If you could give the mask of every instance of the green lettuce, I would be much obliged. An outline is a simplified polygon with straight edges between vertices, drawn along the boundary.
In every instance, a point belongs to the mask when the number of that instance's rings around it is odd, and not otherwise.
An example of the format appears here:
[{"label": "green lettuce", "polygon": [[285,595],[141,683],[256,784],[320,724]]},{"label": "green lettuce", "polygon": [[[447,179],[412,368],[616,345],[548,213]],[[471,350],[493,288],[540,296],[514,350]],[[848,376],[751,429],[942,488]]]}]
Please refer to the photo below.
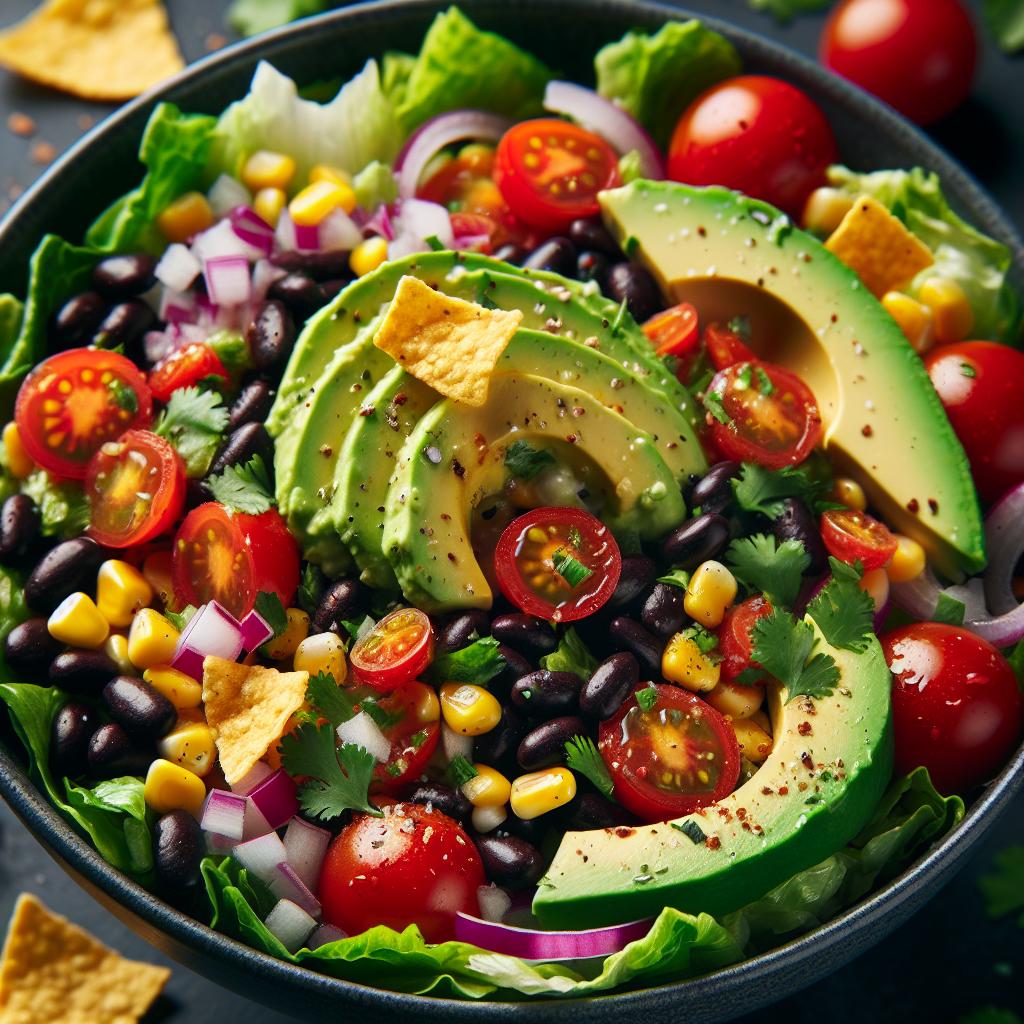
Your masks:
[{"label": "green lettuce", "polygon": [[781,23],[786,23],[798,15],[817,12],[824,10],[830,6],[832,0],[748,0],[748,4],[752,9],[766,12],[770,14]]},{"label": "green lettuce", "polygon": [[573,627],[569,627],[559,641],[556,650],[540,659],[541,666],[551,671],[562,671],[573,672],[585,680],[589,679],[599,664]]},{"label": "green lettuce", "polygon": [[985,21],[1001,49],[1008,53],[1016,53],[1024,48],[1024,7],[1019,0],[984,0],[983,9]]},{"label": "green lettuce", "polygon": [[289,23],[295,20],[326,11],[330,5],[330,0],[234,0],[227,12],[227,19],[231,26],[243,36],[252,36]]},{"label": "green lettuce", "polygon": [[32,499],[40,513],[41,533],[47,537],[57,536],[64,541],[81,535],[89,522],[90,508],[81,483],[76,481],[57,481],[44,470],[39,469],[32,472],[21,484],[20,491]]},{"label": "green lettuce", "polygon": [[353,179],[353,187],[358,205],[367,210],[375,210],[381,203],[393,203],[398,197],[397,181],[390,165],[377,161],[373,161],[361,170]]},{"label": "green lettuce", "polygon": [[475,639],[472,643],[457,651],[438,655],[426,671],[424,678],[431,682],[439,685],[447,681],[466,682],[484,686],[506,668],[506,662],[498,649],[500,645],[496,639],[490,636]]}]

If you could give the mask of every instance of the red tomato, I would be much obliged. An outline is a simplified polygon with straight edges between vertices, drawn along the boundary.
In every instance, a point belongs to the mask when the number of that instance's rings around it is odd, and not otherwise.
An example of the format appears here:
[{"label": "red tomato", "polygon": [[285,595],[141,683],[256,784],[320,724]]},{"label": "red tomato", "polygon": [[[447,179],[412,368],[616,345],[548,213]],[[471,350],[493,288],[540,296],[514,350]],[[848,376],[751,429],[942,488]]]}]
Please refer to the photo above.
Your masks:
[{"label": "red tomato", "polygon": [[929,123],[952,111],[964,101],[970,92],[977,56],[977,41],[971,20],[960,0],[843,0],[831,15],[824,28],[820,44],[820,59],[826,66],[870,92],[918,123]]},{"label": "red tomato", "polygon": [[657,699],[651,710],[643,710],[635,696],[628,699],[614,716],[599,725],[599,749],[614,781],[614,797],[625,807],[646,821],[660,821],[682,816],[725,797],[735,788],[739,776],[740,756],[736,736],[722,714],[689,691],[664,683],[656,685]]},{"label": "red tomato", "polygon": [[425,613],[415,608],[400,608],[384,617],[364,636],[353,645],[350,654],[350,661],[354,676],[362,683],[380,691],[390,691],[416,678],[430,663],[433,653],[433,635],[430,621]]},{"label": "red tomato", "polygon": [[705,333],[705,343],[710,360],[718,371],[740,362],[757,363],[757,355],[748,347],[737,333],[726,326],[716,323],[708,324]]},{"label": "red tomato", "polygon": [[723,185],[772,204],[793,216],[799,216],[809,193],[824,182],[826,168],[838,158],[833,134],[820,108],[801,89],[773,77],[750,75],[731,78],[704,92],[686,109],[676,127],[669,148],[668,177],[692,185]]},{"label": "red tomato", "polygon": [[1001,344],[987,341],[970,341],[941,346],[926,357],[926,366],[952,425],[967,454],[979,495],[985,502],[991,502],[1024,480],[1024,361],[1024,353]]},{"label": "red tomato", "polygon": [[730,683],[747,669],[760,667],[751,657],[753,644],[751,631],[758,620],[772,612],[771,604],[761,595],[750,597],[727,610],[725,617],[717,630],[719,641],[718,653],[723,657],[720,666],[720,678]]},{"label": "red tomato", "polygon": [[419,779],[436,748],[440,734],[439,706],[437,696],[433,689],[419,682],[414,681],[405,684],[377,700],[377,706],[390,718],[391,724],[382,727],[383,734],[392,743],[388,762],[377,765],[374,775],[378,788],[389,793],[398,793],[407,785]]},{"label": "red tomato", "polygon": [[411,924],[416,924],[428,942],[438,943],[454,938],[455,915],[459,912],[479,916],[477,888],[486,882],[480,855],[460,825],[443,814],[420,805],[399,803],[382,807],[383,817],[358,814],[330,845],[321,871],[319,894],[324,920],[353,936],[380,924],[400,932]]},{"label": "red tomato", "polygon": [[942,793],[964,792],[985,781],[999,770],[1020,738],[1024,712],[1021,693],[1014,674],[1004,657],[990,644],[963,628],[937,623],[917,623],[891,632],[880,639],[892,674],[896,769],[901,774],[923,764],[937,789]]},{"label": "red tomato", "polygon": [[789,371],[770,363],[746,362],[731,365],[719,371],[709,385],[708,392],[719,395],[720,402],[716,403],[728,422],[723,422],[709,412],[707,418],[712,442],[724,458],[754,462],[772,469],[798,464],[808,457],[822,436],[821,417],[813,395],[803,382]]},{"label": "red tomato", "polygon": [[494,169],[494,180],[513,213],[527,224],[551,232],[564,229],[575,219],[595,216],[601,211],[596,197],[600,191],[620,185],[617,154],[604,139],[569,122],[556,119],[540,119],[521,122],[509,129],[498,144]]},{"label": "red tomato", "polygon": [[170,529],[180,516],[184,506],[186,482],[185,466],[180,456],[164,438],[145,430],[133,430],[125,433],[115,442],[108,442],[93,456],[88,466],[84,487],[90,506],[89,534],[101,544],[108,547],[121,548],[143,544]]},{"label": "red tomato", "polygon": [[556,622],[569,622],[589,616],[608,601],[617,586],[621,570],[621,556],[616,542],[608,529],[596,518],[583,509],[546,507],[531,510],[512,521],[502,534],[495,550],[494,560],[497,582],[507,599],[525,612]]},{"label": "red tomato", "polygon": [[226,384],[230,375],[221,360],[210,347],[200,342],[192,342],[175,351],[155,367],[149,375],[149,384],[154,397],[160,402],[167,402],[173,392],[184,387],[193,386],[208,377],[214,376],[223,378]]},{"label": "red tomato", "polygon": [[35,463],[58,477],[81,479],[86,476],[89,461],[105,442],[114,440],[127,430],[147,426],[152,418],[152,395],[143,376],[130,360],[116,353],[98,349],[76,348],[54,355],[40,363],[23,381],[17,396],[15,417],[22,442]]},{"label": "red tomato", "polygon": [[897,548],[897,539],[885,524],[864,512],[854,509],[829,509],[822,514],[820,525],[823,540],[828,552],[841,561],[851,564],[860,561],[865,571],[881,568],[888,564]]},{"label": "red tomato", "polygon": [[270,510],[258,515],[231,512],[218,502],[208,502],[190,511],[176,534],[173,550],[173,582],[175,594],[181,603],[199,605],[214,599],[238,618],[250,611],[260,592],[275,592],[286,608],[293,602],[299,581],[300,559],[297,544],[277,510]]},{"label": "red tomato", "polygon": [[660,356],[672,355],[678,357],[685,357],[694,353],[699,345],[699,330],[697,309],[691,304],[684,302],[669,308],[655,315],[645,322],[642,329]]}]

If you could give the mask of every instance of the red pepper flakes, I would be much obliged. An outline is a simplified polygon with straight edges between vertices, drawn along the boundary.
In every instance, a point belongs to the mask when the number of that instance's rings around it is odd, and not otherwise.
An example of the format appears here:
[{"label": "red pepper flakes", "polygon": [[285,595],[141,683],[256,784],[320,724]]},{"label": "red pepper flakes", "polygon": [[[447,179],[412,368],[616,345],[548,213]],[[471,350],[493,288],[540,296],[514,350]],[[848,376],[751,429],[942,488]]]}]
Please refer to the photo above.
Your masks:
[{"label": "red pepper flakes", "polygon": [[615,828],[614,833],[618,838],[627,838],[633,834],[635,830],[625,826],[620,826]]},{"label": "red pepper flakes", "polygon": [[51,163],[57,155],[57,148],[50,143],[44,140],[38,140],[33,143],[30,152],[30,157],[33,162],[39,165],[45,165]]},{"label": "red pepper flakes", "polygon": [[805,721],[798,724],[798,732],[800,736],[807,736],[812,734],[812,727],[810,723]]},{"label": "red pepper flakes", "polygon": [[35,134],[37,127],[35,120],[28,115],[16,111],[11,113],[8,119],[8,128],[11,133],[20,137],[27,138]]},{"label": "red pepper flakes", "polygon": [[717,837],[714,836],[706,838],[705,845],[709,850],[718,850],[721,846],[721,840]]}]

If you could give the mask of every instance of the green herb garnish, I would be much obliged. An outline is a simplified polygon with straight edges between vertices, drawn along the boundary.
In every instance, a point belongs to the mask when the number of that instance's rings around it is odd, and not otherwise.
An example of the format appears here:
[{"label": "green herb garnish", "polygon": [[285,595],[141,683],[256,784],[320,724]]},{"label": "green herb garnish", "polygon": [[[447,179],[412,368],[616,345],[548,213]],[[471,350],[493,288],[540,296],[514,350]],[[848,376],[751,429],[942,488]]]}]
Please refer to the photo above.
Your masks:
[{"label": "green herb garnish", "polygon": [[593,575],[593,571],[581,562],[565,548],[558,548],[552,556],[552,565],[555,570],[568,584],[572,588],[576,588]]},{"label": "green herb garnish", "polygon": [[866,649],[872,640],[875,609],[873,599],[858,585],[863,571],[831,556],[832,578],[808,604],[807,611],[823,634],[827,642],[834,647],[860,652]]},{"label": "green herb garnish", "polygon": [[512,476],[525,481],[531,480],[548,466],[555,464],[555,458],[551,453],[545,450],[535,448],[530,442],[523,440],[518,440],[510,444],[505,454],[504,464]]},{"label": "green herb garnish", "polygon": [[753,642],[752,659],[787,686],[787,700],[803,695],[813,698],[822,698],[831,694],[840,680],[840,674],[834,659],[827,653],[814,651],[817,641],[813,628],[802,620],[797,620],[787,611],[777,608],[768,615],[757,620],[750,633]]},{"label": "green herb garnish", "polygon": [[230,510],[245,514],[258,515],[270,509],[274,503],[273,485],[268,471],[261,456],[255,455],[243,465],[232,465],[225,468],[223,472],[209,478],[207,484],[214,498]]},{"label": "green herb garnish", "polygon": [[635,695],[638,704],[643,711],[648,711],[652,710],[657,702],[658,696],[657,689],[653,686],[648,686],[637,691]]},{"label": "green herb garnish", "polygon": [[611,798],[613,790],[613,782],[604,761],[592,739],[578,735],[565,742],[565,755],[567,767],[585,777],[607,798]]},{"label": "green herb garnish", "polygon": [[377,762],[374,757],[361,746],[345,744],[338,748],[335,727],[329,723],[321,725],[306,723],[282,738],[280,745],[283,766],[289,775],[308,777],[298,788],[298,800],[305,813],[312,817],[327,820],[337,817],[349,809],[380,817],[383,813],[369,802],[368,791]]},{"label": "green herb garnish", "polygon": [[707,838],[706,834],[696,822],[690,819],[680,822],[670,822],[671,827],[683,833],[695,844],[701,844],[705,842]]},{"label": "green herb garnish", "polygon": [[706,410],[719,422],[726,425],[732,422],[732,417],[725,409],[722,397],[717,391],[708,390],[704,392],[703,400],[703,404]]},{"label": "green herb garnish", "polygon": [[450,782],[453,787],[458,788],[477,776],[478,772],[470,761],[462,755],[456,755],[449,764],[448,769],[448,777]]},{"label": "green herb garnish", "polygon": [[752,592],[766,594],[774,604],[792,607],[797,597],[803,581],[803,574],[810,564],[810,558],[801,542],[795,539],[788,539],[780,544],[774,536],[767,534],[756,534],[732,542],[726,553],[726,561],[736,578]]}]

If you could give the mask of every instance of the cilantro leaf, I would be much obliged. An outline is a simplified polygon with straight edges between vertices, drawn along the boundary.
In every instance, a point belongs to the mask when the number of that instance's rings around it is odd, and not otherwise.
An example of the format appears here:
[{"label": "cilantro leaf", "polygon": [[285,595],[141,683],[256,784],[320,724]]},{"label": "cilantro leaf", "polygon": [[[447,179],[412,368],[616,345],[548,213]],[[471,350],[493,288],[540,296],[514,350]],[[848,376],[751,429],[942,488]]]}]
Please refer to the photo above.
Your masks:
[{"label": "cilantro leaf", "polygon": [[218,393],[211,391],[203,391],[196,387],[186,387],[174,391],[154,428],[154,432],[170,441],[185,462],[188,476],[194,478],[203,476],[222,441],[222,436],[228,424],[229,412]]},{"label": "cilantro leaf", "polygon": [[403,719],[405,713],[401,710],[390,711],[380,706],[379,698],[369,697],[362,697],[359,702],[359,709],[364,713],[383,731],[388,729]]},{"label": "cilantro leaf", "polygon": [[138,401],[137,396],[133,388],[123,382],[119,378],[113,378],[107,386],[115,405],[133,415],[138,411]]},{"label": "cilantro leaf", "polygon": [[62,539],[70,539],[81,535],[90,522],[91,511],[89,502],[79,481],[59,481],[49,475],[45,470],[37,469],[21,482],[21,492],[32,499],[39,513],[40,531],[44,537],[58,537]]},{"label": "cilantro leaf", "polygon": [[683,833],[695,844],[701,844],[707,841],[707,837],[703,830],[697,822],[691,819],[688,819],[681,822],[669,822],[671,827]]},{"label": "cilantro leaf", "polygon": [[516,440],[508,447],[505,454],[504,464],[512,476],[527,481],[532,479],[548,466],[555,464],[555,457],[548,451],[536,448],[530,442],[523,440]]},{"label": "cilantro leaf", "polygon": [[261,456],[257,454],[244,464],[227,466],[222,473],[210,477],[206,482],[214,499],[229,509],[241,513],[258,515],[270,509],[274,503],[273,485],[267,468]]},{"label": "cilantro leaf", "polygon": [[684,569],[678,568],[673,568],[665,575],[658,577],[656,581],[685,590],[688,586],[692,574]]},{"label": "cilantro leaf", "polygon": [[347,690],[338,685],[333,675],[321,672],[310,678],[306,693],[306,701],[335,728],[354,717],[356,713],[355,706],[356,702]]},{"label": "cilantro leaf", "polygon": [[257,595],[254,605],[254,610],[265,619],[270,628],[274,630],[274,637],[280,636],[286,630],[288,625],[287,614],[280,599],[276,593],[263,591]]},{"label": "cilantro leaf", "polygon": [[[984,897],[986,913],[990,918],[997,918],[1024,911],[1024,846],[1015,845],[1002,849],[995,857],[993,871],[980,877],[979,886]],[[1019,921],[1024,927],[1024,912]]]},{"label": "cilantro leaf", "polygon": [[424,677],[427,681],[438,684],[446,682],[461,682],[484,686],[506,668],[506,662],[498,649],[501,644],[491,636],[477,639],[465,648],[435,657]]},{"label": "cilantro leaf", "polygon": [[326,579],[321,569],[312,563],[307,562],[304,567],[300,584],[297,594],[297,601],[300,608],[312,616],[317,609],[326,587]]},{"label": "cilantro leaf", "polygon": [[833,573],[832,578],[808,604],[807,611],[831,646],[858,652],[865,650],[872,640],[875,609],[873,600],[858,584],[861,575],[858,570],[830,556]]},{"label": "cilantro leaf", "polygon": [[719,639],[717,635],[704,627],[695,623],[689,627],[680,634],[683,638],[691,640],[695,643],[701,653],[714,659],[719,643]]},{"label": "cilantro leaf", "polygon": [[180,632],[182,632],[194,616],[198,610],[196,606],[189,604],[183,608],[180,612],[176,612],[166,609],[163,614],[175,627]]},{"label": "cilantro leaf", "polygon": [[717,392],[712,390],[708,390],[704,393],[703,400],[704,408],[720,423],[727,425],[732,422],[732,418],[726,410],[721,395]]},{"label": "cilantro leaf", "polygon": [[658,698],[658,693],[655,687],[652,685],[642,688],[636,692],[636,699],[638,704],[644,711],[648,711],[652,710],[656,703]]},{"label": "cilantro leaf", "polygon": [[733,573],[751,592],[766,594],[776,604],[792,607],[796,599],[803,581],[803,573],[810,564],[810,558],[801,542],[795,539],[789,539],[779,544],[775,537],[767,534],[757,534],[733,541],[726,553],[726,560]]},{"label": "cilantro leaf", "polygon": [[757,620],[751,631],[753,644],[752,659],[787,686],[787,700],[802,694],[816,699],[828,696],[840,680],[840,674],[833,658],[824,652],[813,653],[816,642],[814,630],[808,623],[796,619],[789,613],[781,609],[774,609],[770,614]]},{"label": "cilantro leaf", "polygon": [[474,778],[479,774],[474,766],[467,758],[462,755],[456,755],[451,761],[448,767],[448,775],[451,785],[456,788],[459,788],[467,782]]},{"label": "cilantro leaf", "polygon": [[565,755],[567,767],[585,777],[607,798],[612,798],[613,782],[605,763],[592,739],[588,737],[576,735],[565,742]]},{"label": "cilantro leaf", "polygon": [[817,513],[833,503],[824,501],[832,483],[824,474],[815,472],[816,466],[806,464],[800,467],[785,467],[779,470],[773,470],[748,462],[742,465],[740,475],[731,482],[736,500],[741,510],[774,518],[782,513],[784,498],[800,498]]},{"label": "cilantro leaf", "polygon": [[936,608],[931,617],[934,622],[956,625],[963,625],[966,609],[963,602],[944,592],[940,592]]}]

